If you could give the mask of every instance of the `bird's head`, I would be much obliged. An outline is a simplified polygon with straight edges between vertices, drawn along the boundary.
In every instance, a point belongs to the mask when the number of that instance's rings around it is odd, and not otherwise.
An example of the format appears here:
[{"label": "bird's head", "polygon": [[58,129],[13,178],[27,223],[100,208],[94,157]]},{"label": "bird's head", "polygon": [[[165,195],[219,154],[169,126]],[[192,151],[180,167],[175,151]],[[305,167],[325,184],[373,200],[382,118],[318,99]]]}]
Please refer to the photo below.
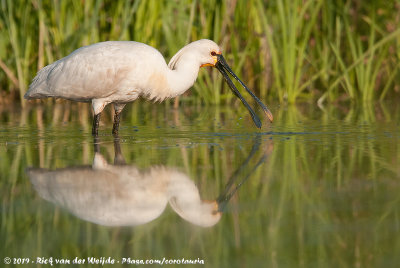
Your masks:
[{"label": "bird's head", "polygon": [[220,47],[214,42],[210,40],[206,39],[202,39],[189,44],[193,47],[193,51],[196,51],[196,57],[199,61],[200,63],[200,67],[204,67],[208,66],[215,67],[218,61],[218,55],[222,54]]},{"label": "bird's head", "polygon": [[218,204],[216,201],[200,200],[180,200],[174,197],[169,200],[170,205],[177,214],[187,221],[198,226],[209,227],[213,226],[219,222],[223,213],[218,210]]},{"label": "bird's head", "polygon": [[214,42],[207,39],[200,39],[202,40],[195,41],[189,44],[184,47],[174,55],[168,65],[170,69],[174,70],[177,66],[179,62],[198,62],[200,67],[204,67],[208,66],[215,67],[220,71],[233,93],[239,98],[249,111],[254,122],[257,127],[261,129],[261,121],[250,106],[243,97],[238,90],[230,78],[228,74],[235,78],[256,101],[263,110],[268,119],[272,122],[273,118],[272,114],[269,110],[255,95],[238,77],[229,66],[222,55],[222,49]]}]

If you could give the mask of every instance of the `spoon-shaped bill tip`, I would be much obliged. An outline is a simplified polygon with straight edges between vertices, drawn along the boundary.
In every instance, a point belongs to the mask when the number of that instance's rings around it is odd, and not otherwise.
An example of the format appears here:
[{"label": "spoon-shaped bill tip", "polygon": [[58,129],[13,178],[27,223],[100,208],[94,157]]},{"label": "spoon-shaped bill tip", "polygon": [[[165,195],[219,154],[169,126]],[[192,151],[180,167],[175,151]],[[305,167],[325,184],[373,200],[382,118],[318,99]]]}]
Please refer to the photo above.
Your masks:
[{"label": "spoon-shaped bill tip", "polygon": [[257,128],[261,129],[262,125],[261,121],[258,116],[253,116],[253,114],[251,114],[252,116],[253,121]]},{"label": "spoon-shaped bill tip", "polygon": [[266,116],[267,116],[271,123],[272,123],[274,118],[273,117],[272,113],[268,110],[263,110]]}]

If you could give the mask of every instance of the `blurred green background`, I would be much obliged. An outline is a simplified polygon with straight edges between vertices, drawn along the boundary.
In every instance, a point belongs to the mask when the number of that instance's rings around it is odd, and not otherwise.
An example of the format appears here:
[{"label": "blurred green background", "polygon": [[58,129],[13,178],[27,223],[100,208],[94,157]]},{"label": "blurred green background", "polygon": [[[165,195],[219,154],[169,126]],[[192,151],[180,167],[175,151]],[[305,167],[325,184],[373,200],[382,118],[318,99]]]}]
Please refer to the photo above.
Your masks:
[{"label": "blurred green background", "polygon": [[[314,0],[246,1],[200,1],[196,0],[176,1],[141,0],[131,1],[93,0],[80,1],[0,0],[0,98],[2,102],[18,101],[24,104],[22,97],[35,73],[44,66],[67,55],[79,47],[97,42],[109,40],[133,40],[149,44],[159,49],[168,61],[183,46],[189,42],[203,38],[212,39],[221,45],[228,61],[241,78],[264,100],[270,99],[293,103],[303,100],[320,102],[367,102],[373,100],[398,97],[400,93],[399,83],[400,33],[400,0],[376,1],[349,0],[333,1]],[[226,88],[222,90],[222,77],[215,72],[202,70],[193,90],[189,91],[180,101],[207,104],[217,104],[234,100]]]}]

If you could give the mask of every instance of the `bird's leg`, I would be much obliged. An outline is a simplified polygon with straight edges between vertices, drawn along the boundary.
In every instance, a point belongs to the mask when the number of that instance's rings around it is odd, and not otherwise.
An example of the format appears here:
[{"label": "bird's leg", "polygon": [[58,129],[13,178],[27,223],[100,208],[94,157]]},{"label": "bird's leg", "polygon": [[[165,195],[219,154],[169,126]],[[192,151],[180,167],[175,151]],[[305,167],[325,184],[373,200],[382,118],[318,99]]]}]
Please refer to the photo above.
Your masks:
[{"label": "bird's leg", "polygon": [[98,130],[99,126],[100,118],[101,113],[97,113],[99,114],[95,114],[93,118],[92,134],[93,136],[97,136],[98,134]]},{"label": "bird's leg", "polygon": [[118,136],[119,135],[114,135],[114,148],[115,154],[114,161],[114,165],[125,165],[126,163],[123,155],[122,154],[121,148],[120,145],[120,140]]},{"label": "bird's leg", "polygon": [[118,112],[116,111],[114,115],[114,120],[112,132],[113,135],[118,135],[119,126],[120,118],[120,112]]},{"label": "bird's leg", "polygon": [[100,153],[100,141],[98,137],[99,136],[94,136],[93,138],[94,152],[96,153]]},{"label": "bird's leg", "polygon": [[95,136],[99,135],[98,134],[98,131],[100,119],[101,112],[102,112],[104,108],[104,107],[110,102],[103,99],[93,99],[92,102],[92,107],[94,116],[93,119],[92,135]]},{"label": "bird's leg", "polygon": [[116,136],[118,135],[119,128],[120,116],[121,112],[125,105],[126,104],[116,104],[115,102],[114,107],[115,112],[114,116],[114,120],[112,134]]}]

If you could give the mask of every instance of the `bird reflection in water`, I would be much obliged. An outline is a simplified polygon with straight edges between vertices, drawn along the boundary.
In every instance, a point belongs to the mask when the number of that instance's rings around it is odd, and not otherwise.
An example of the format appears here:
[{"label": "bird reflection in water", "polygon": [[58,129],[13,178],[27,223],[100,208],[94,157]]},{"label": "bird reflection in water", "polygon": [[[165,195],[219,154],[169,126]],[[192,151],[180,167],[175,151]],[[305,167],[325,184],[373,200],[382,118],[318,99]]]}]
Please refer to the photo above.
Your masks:
[{"label": "bird reflection in water", "polygon": [[241,175],[255,154],[259,150],[261,142],[258,136],[248,156],[230,178],[220,196],[212,201],[201,199],[197,186],[186,174],[173,167],[159,166],[154,166],[144,170],[140,170],[134,165],[127,165],[121,151],[118,137],[114,139],[114,149],[115,153],[114,164],[109,164],[100,153],[99,139],[95,137],[94,148],[95,153],[92,166],[69,167],[53,170],[38,168],[31,168],[26,171],[35,189],[42,198],[64,208],[81,219],[104,226],[135,226],[145,224],[159,217],[165,209],[168,203],[177,214],[185,220],[195,225],[203,227],[209,227],[218,223],[230,199],[257,168],[265,161],[267,154],[263,155],[250,170],[247,175]]}]

